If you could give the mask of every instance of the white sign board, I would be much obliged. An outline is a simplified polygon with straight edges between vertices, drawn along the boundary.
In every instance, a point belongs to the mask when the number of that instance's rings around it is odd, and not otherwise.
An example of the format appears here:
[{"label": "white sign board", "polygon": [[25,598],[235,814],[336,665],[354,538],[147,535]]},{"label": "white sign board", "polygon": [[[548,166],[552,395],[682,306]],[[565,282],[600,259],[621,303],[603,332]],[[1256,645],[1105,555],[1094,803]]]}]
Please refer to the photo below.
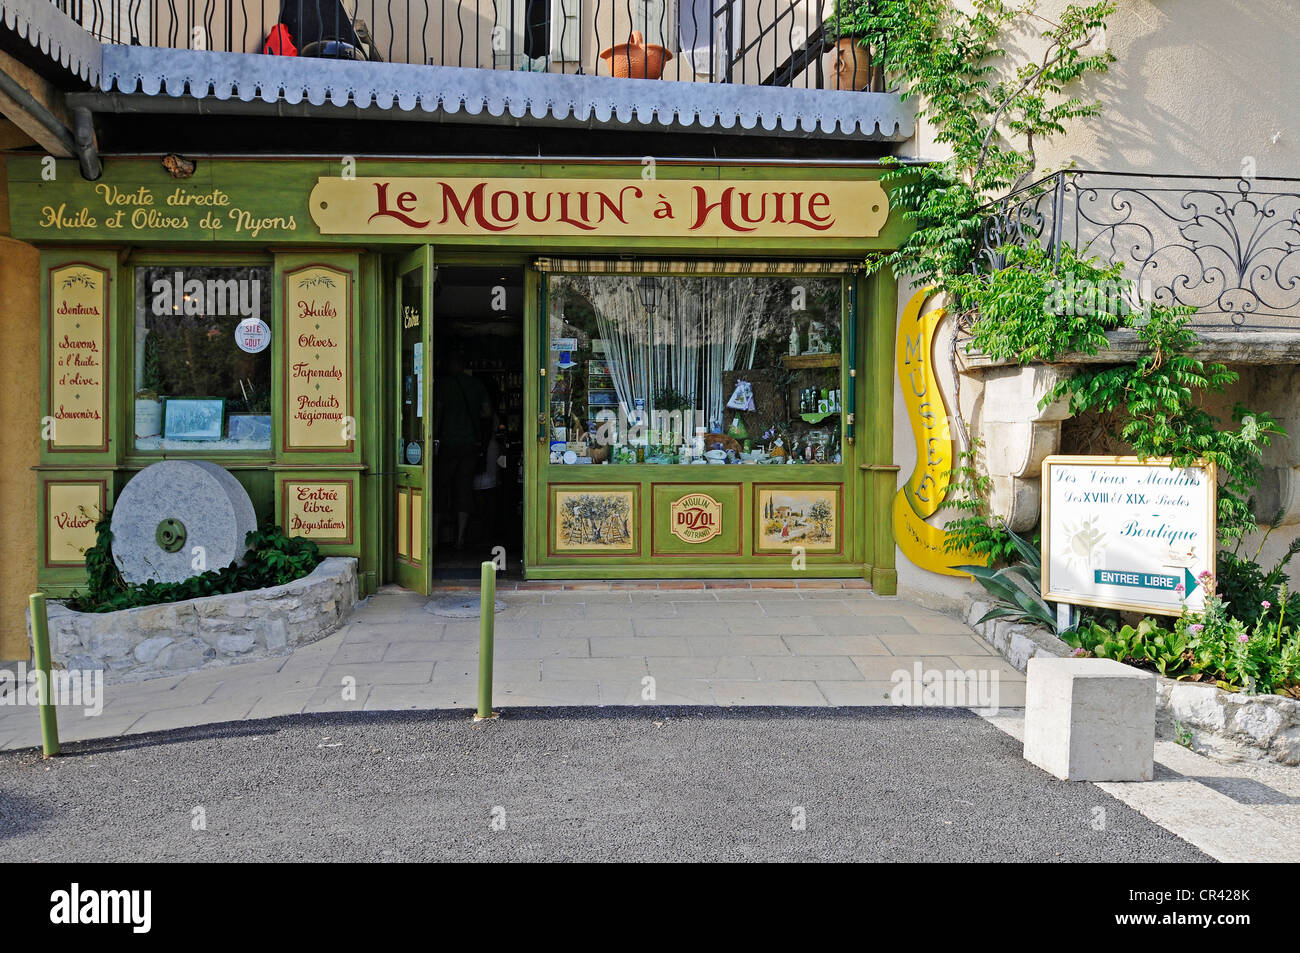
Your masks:
[{"label": "white sign board", "polygon": [[1043,566],[1043,598],[1049,601],[1170,615],[1203,609],[1205,593],[1199,576],[1215,572],[1216,476],[1213,465],[1171,468],[1168,460],[1094,456],[1052,456],[1044,460],[1042,532]]}]

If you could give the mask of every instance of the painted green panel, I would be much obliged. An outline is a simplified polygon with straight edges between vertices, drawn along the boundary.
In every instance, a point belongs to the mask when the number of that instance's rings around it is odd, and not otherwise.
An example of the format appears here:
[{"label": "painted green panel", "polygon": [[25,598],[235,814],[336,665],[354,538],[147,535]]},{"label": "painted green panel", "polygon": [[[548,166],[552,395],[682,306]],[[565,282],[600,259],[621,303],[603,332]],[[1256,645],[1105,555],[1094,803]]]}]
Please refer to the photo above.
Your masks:
[{"label": "painted green panel", "polygon": [[552,560],[579,560],[595,563],[639,558],[646,552],[643,486],[639,483],[626,482],[586,483],[549,483],[547,490],[547,555]]},{"label": "painted green panel", "polygon": [[48,483],[103,483],[106,502],[110,509],[127,475],[110,469],[89,467],[85,469],[44,468],[40,471],[34,509],[36,522],[35,538],[37,549],[37,583],[41,590],[51,595],[65,596],[78,589],[85,590],[86,574],[83,567],[62,565],[47,565],[46,558],[50,541],[48,537],[49,515],[46,504]]},{"label": "painted green panel", "polygon": [[81,178],[75,161],[58,161],[54,180],[44,180],[39,159],[11,161],[11,218],[14,234],[35,241],[85,242],[91,240],[119,242],[158,241],[173,243],[201,241],[260,242],[306,241],[317,232],[307,211],[310,187],[303,189],[305,169],[298,163],[257,162],[249,164],[239,160],[199,160],[195,174],[187,180],[174,180],[156,160],[109,159],[102,178],[92,183]]},{"label": "painted green panel", "polygon": [[249,495],[257,514],[259,527],[271,521],[278,522],[275,516],[274,498],[272,473],[265,469],[233,469],[231,472]]},{"label": "painted green panel", "polygon": [[742,555],[743,527],[746,515],[743,499],[743,485],[739,483],[654,483],[651,488],[652,555],[658,558],[678,559]]}]

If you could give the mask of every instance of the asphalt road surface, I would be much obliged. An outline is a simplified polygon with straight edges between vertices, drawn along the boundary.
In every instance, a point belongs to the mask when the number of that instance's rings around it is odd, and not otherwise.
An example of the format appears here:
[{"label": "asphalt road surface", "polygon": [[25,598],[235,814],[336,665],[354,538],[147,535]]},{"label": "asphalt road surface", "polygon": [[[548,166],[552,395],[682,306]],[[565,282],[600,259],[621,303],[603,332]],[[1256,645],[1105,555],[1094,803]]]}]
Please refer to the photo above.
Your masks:
[{"label": "asphalt road surface", "polygon": [[302,715],[67,745],[64,756],[45,763],[34,750],[0,754],[0,859],[15,861],[531,860],[536,861],[793,860],[893,861],[1206,861],[1206,855],[1089,784],[1060,782],[1022,761],[1017,743],[967,711],[943,709],[566,708],[513,710],[499,721],[472,726],[465,711]]}]

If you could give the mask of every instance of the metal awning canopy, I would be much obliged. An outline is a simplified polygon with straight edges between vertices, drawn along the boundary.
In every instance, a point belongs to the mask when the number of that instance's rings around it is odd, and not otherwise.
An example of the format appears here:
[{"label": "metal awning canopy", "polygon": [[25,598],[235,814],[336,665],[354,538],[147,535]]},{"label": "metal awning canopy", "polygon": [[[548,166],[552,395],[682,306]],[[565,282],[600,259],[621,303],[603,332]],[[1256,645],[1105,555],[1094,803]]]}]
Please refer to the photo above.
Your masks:
[{"label": "metal awning canopy", "polygon": [[783,275],[849,274],[863,267],[863,262],[839,261],[756,260],[686,259],[682,260],[602,259],[579,259],[540,257],[533,262],[534,269],[542,272],[562,274],[649,274],[672,275]]},{"label": "metal awning canopy", "polygon": [[129,46],[105,46],[99,92],[75,94],[75,103],[98,111],[266,114],[279,116],[471,122],[514,125],[833,138],[877,142],[902,142],[914,133],[915,105],[895,94],[685,82],[456,67],[361,62]]},{"label": "metal awning canopy", "polygon": [[364,62],[111,44],[103,45],[48,1],[0,0],[0,24],[91,89],[68,92],[68,107],[94,112],[219,114],[464,122],[503,125],[835,139],[868,142],[902,142],[912,137],[915,126],[915,103],[892,94],[702,82],[686,82],[429,65]]}]

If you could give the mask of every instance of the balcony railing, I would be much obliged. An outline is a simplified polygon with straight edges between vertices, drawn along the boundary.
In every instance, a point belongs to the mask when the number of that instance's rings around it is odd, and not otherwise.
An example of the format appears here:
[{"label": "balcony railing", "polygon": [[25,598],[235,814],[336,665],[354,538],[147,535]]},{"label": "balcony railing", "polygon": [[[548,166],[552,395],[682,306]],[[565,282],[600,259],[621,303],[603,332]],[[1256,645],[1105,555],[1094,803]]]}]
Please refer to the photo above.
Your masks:
[{"label": "balcony railing", "polygon": [[[806,88],[884,90],[884,76],[866,47],[846,42],[840,48],[824,24],[834,0],[49,0],[104,43],[243,53],[260,53],[431,65]],[[643,57],[636,48],[635,33],[651,54]]]},{"label": "balcony railing", "polygon": [[1143,298],[1162,305],[1195,307],[1192,323],[1201,327],[1300,330],[1300,179],[1242,178],[1063,171],[1012,193],[993,205],[985,222],[980,254],[982,266],[1000,266],[999,247],[1038,240],[1055,255],[1067,243],[1084,256],[1110,263],[1122,262]]}]

